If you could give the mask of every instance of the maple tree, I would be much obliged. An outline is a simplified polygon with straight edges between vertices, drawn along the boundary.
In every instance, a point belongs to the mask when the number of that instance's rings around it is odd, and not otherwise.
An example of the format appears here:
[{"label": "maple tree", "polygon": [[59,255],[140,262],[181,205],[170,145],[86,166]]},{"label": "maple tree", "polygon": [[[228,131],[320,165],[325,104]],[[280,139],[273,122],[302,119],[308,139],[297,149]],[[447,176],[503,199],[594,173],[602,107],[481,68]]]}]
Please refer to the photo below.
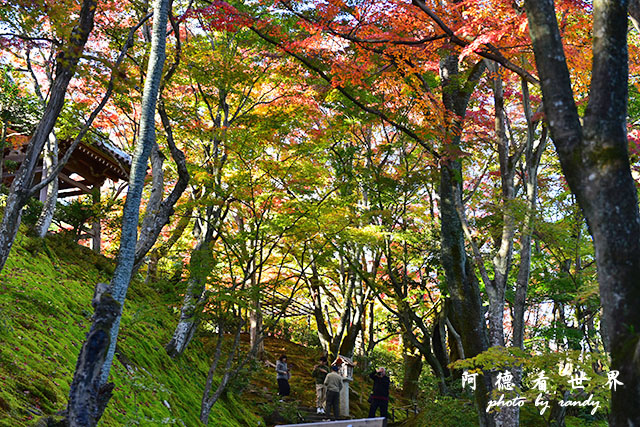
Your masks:
[{"label": "maple tree", "polygon": [[[193,233],[196,243],[191,258],[195,258],[199,264],[210,265],[212,247],[221,236],[220,230],[227,215],[236,189],[223,181],[229,159],[228,139],[244,137],[254,131],[247,119],[256,107],[274,102],[287,95],[278,91],[279,75],[269,69],[276,67],[276,61],[261,60],[259,47],[251,49],[251,39],[246,33],[220,32],[212,28],[205,27],[206,32],[200,37],[193,37],[185,48],[189,53],[193,53],[186,75],[178,87],[188,90],[194,98],[196,110],[191,113],[200,127],[194,126],[190,133],[203,143],[187,149],[187,155],[201,160],[193,172],[194,196],[199,202],[194,206],[196,213],[196,223]],[[181,319],[167,348],[168,353],[173,356],[181,354],[187,346],[198,323],[197,316],[206,298],[205,286],[208,269],[204,268],[192,272],[182,308]],[[217,75],[217,79],[207,79],[212,72]]]},{"label": "maple tree", "polygon": [[131,278],[137,241],[139,209],[148,158],[155,141],[155,112],[165,58],[166,34],[170,0],[157,0],[154,4],[154,13],[155,17],[151,49],[141,108],[142,112],[139,134],[139,139],[132,161],[129,189],[123,209],[122,233],[116,267],[108,289],[99,284],[95,299],[95,313],[91,329],[80,353],[69,395],[68,421],[71,426],[94,426],[99,421],[110,397],[113,386],[107,384],[111,366],[115,353],[122,310]]},{"label": "maple tree", "polygon": [[56,57],[56,76],[52,83],[51,94],[40,121],[37,126],[27,148],[26,156],[17,172],[12,184],[12,188],[5,206],[0,235],[0,270],[4,266],[20,223],[20,213],[30,194],[29,188],[40,152],[53,129],[64,102],[67,87],[75,72],[79,57],[93,27],[94,16],[97,5],[95,1],[83,1],[79,14],[79,21],[69,36],[69,43]]},{"label": "maple tree", "polygon": [[[637,48],[627,53],[627,11],[622,2],[492,0],[353,2],[334,0],[260,2],[160,1],[167,15],[149,12],[149,2],[120,5],[110,2],[5,3],[0,15],[11,31],[0,36],[3,59],[12,66],[2,67],[0,103],[1,147],[30,139],[28,159],[22,163],[6,199],[0,239],[0,265],[6,260],[28,197],[53,182],[70,152],[55,154],[56,134],[80,141],[91,128],[136,150],[136,162],[121,211],[117,201],[110,205],[115,224],[104,222],[113,247],[121,246],[111,290],[98,286],[90,343],[104,327],[116,331],[130,278],[139,270],[151,283],[168,276],[176,289],[165,290],[175,307],[177,325],[165,349],[173,359],[183,354],[200,331],[217,339],[203,391],[200,420],[207,424],[213,406],[252,359],[265,358],[264,337],[295,325],[284,321],[289,312],[307,320],[320,349],[328,354],[361,357],[367,367],[380,347],[402,353],[405,395],[418,399],[417,379],[430,374],[440,394],[456,394],[461,368],[482,371],[474,396],[479,425],[518,425],[518,408],[487,411],[497,390],[497,367],[506,368],[525,390],[531,366],[548,366],[522,355],[554,349],[611,352],[611,370],[619,371],[626,387],[611,395],[611,425],[637,422],[638,370],[633,355],[639,326],[634,310],[637,244],[637,88],[628,92],[630,70],[638,65]],[[82,350],[70,400],[70,417],[100,419],[117,333],[110,333],[105,365],[82,378],[86,348]],[[34,187],[30,180],[40,163],[49,177]],[[81,17],[76,31],[64,25],[65,12]],[[155,47],[170,43],[163,75],[163,55],[154,58]],[[46,233],[49,208],[42,210],[40,234]],[[225,335],[231,336],[231,350],[223,357]],[[243,348],[239,337],[247,329],[249,346]],[[554,143],[561,164],[545,147]],[[629,44],[638,45],[638,35],[632,30]],[[422,359],[431,371],[422,373]]]}]

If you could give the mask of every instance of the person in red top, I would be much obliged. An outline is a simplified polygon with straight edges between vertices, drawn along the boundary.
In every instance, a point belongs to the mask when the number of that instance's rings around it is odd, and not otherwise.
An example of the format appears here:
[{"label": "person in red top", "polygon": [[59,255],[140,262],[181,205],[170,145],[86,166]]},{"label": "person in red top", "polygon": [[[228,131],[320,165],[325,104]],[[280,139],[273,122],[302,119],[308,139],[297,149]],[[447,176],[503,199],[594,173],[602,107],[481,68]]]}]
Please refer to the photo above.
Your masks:
[{"label": "person in red top", "polygon": [[381,367],[376,371],[371,373],[369,377],[373,380],[373,389],[370,400],[371,405],[369,411],[368,418],[374,418],[378,408],[380,408],[380,416],[384,417],[388,417],[388,404],[389,396],[390,380],[386,373],[385,368]]}]

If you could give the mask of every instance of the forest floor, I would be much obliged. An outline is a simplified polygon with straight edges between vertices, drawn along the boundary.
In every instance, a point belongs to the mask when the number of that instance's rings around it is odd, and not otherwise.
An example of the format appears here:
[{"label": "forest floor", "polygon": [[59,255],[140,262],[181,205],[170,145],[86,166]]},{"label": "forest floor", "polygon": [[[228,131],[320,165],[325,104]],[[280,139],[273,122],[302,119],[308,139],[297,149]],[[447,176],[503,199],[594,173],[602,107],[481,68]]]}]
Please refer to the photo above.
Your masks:
[{"label": "forest floor", "polygon": [[[43,240],[29,238],[20,233],[7,264],[0,277],[0,427],[34,426],[38,421],[64,410],[78,353],[90,324],[92,309],[90,303],[96,282],[108,282],[114,267],[114,261],[60,236],[50,236]],[[183,291],[180,283],[162,282],[145,284],[139,274],[134,278],[127,297],[118,342],[119,358],[113,364],[111,379],[117,387],[101,421],[100,426],[176,426],[195,427],[203,425],[198,418],[203,389],[216,340],[205,332],[198,335],[181,358],[170,359],[163,348],[173,332]],[[228,391],[213,407],[209,425],[218,427],[261,426],[298,421],[301,408],[315,406],[315,388],[311,373],[321,351],[285,340],[269,337],[265,341],[265,361],[254,363],[229,384]],[[476,426],[477,418],[472,402],[465,398],[438,396],[436,386],[421,397],[420,414],[416,417],[397,410],[397,425],[423,427]],[[350,413],[355,418],[366,417],[371,383],[358,365],[350,389]],[[279,402],[273,366],[279,354],[287,353],[291,368],[291,396],[283,403]],[[521,426],[546,425],[530,407],[521,417]],[[606,425],[606,421],[567,417],[567,426]],[[390,407],[398,408],[408,406],[394,388]],[[247,337],[243,335],[243,349],[248,348]]]},{"label": "forest floor", "polygon": [[[64,410],[78,353],[90,324],[92,309],[90,303],[96,282],[107,282],[114,269],[114,261],[60,236],[50,236],[43,240],[26,237],[21,232],[6,266],[0,277],[0,427],[32,426],[39,420]],[[104,426],[145,426],[180,425],[189,427],[202,425],[198,418],[202,391],[215,345],[215,339],[204,334],[198,335],[181,359],[171,360],[163,349],[175,326],[181,291],[178,284],[165,282],[146,284],[140,275],[133,280],[127,297],[118,342],[118,360],[114,362],[110,378],[117,386],[100,424]],[[212,407],[210,426],[255,426],[287,421],[298,422],[300,407],[315,407],[315,386],[310,374],[321,352],[287,341],[269,337],[265,341],[265,359],[273,364],[282,352],[288,355],[291,366],[291,397],[284,403],[279,402],[274,370],[268,362],[255,363],[229,385],[229,391]],[[370,380],[357,372],[351,387],[351,413],[355,418],[367,415]],[[243,334],[244,349],[248,345]],[[393,391],[394,401],[399,395]]]},{"label": "forest floor", "polygon": [[[316,401],[315,382],[311,375],[313,368],[321,354],[320,350],[312,349],[284,340],[268,337],[265,342],[265,355],[267,361],[274,363],[281,354],[286,354],[291,368],[291,395],[286,399],[284,404],[278,403],[277,411],[282,412],[290,419],[296,412],[301,413],[300,408],[315,408]],[[369,408],[368,397],[371,391],[372,381],[357,368],[354,372],[354,381],[350,383],[350,417],[355,418],[366,418]],[[243,396],[257,405],[271,405],[273,401],[277,401],[277,386],[275,378],[275,372],[272,368],[266,375],[259,377],[255,375]],[[398,389],[391,389],[391,405],[398,407],[408,405]],[[407,417],[403,414],[397,414],[403,418]]]}]

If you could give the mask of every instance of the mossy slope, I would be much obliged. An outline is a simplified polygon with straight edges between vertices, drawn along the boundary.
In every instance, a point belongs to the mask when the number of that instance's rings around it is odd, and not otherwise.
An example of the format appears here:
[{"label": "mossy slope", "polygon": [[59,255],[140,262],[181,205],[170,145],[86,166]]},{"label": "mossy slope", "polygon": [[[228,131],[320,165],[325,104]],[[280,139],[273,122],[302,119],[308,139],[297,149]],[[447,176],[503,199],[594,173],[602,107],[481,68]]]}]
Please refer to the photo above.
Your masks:
[{"label": "mossy slope", "polygon": [[[59,236],[54,236],[43,241],[30,239],[19,235],[5,269],[0,276],[0,426],[12,427],[33,425],[35,419],[54,414],[64,408],[78,353],[89,327],[92,310],[90,304],[95,284],[100,281],[108,282],[113,265],[111,261]],[[110,378],[117,386],[100,425],[105,426],[141,425],[146,426],[170,425],[200,426],[198,417],[202,390],[208,369],[209,359],[203,342],[197,339],[183,358],[173,361],[166,355],[163,346],[169,339],[176,317],[154,285],[145,286],[141,280],[134,280],[127,297],[118,344],[124,358],[114,363]],[[263,422],[230,392],[212,408],[210,426],[257,426]]]},{"label": "mossy slope", "polygon": [[[114,262],[60,236],[50,236],[44,240],[32,239],[19,234],[5,269],[0,275],[0,382],[0,427],[31,426],[39,419],[53,415],[64,409],[78,353],[90,324],[92,309],[90,303],[96,282],[108,282],[114,267]],[[165,283],[145,285],[139,277],[134,279],[128,293],[118,341],[119,356],[112,366],[111,379],[116,385],[114,394],[101,421],[100,426],[149,426],[172,425],[192,427],[202,425],[198,419],[202,392],[215,344],[215,338],[203,334],[194,340],[182,358],[171,360],[162,347],[169,340],[177,318],[174,306],[178,304],[180,291]],[[291,422],[297,420],[297,406],[315,406],[315,386],[310,374],[321,351],[274,338],[265,340],[266,359],[274,362],[281,353],[288,353],[292,371],[292,395],[288,403],[278,403],[275,373],[271,367],[256,363],[230,386],[231,390],[213,406],[209,426],[263,426],[269,424],[259,416],[278,412]],[[351,414],[355,417],[366,417],[371,381],[359,373],[351,386]],[[243,349],[248,348],[247,337],[243,336]],[[394,390],[392,402],[399,397]],[[239,387],[243,390],[241,395],[235,394]]]}]

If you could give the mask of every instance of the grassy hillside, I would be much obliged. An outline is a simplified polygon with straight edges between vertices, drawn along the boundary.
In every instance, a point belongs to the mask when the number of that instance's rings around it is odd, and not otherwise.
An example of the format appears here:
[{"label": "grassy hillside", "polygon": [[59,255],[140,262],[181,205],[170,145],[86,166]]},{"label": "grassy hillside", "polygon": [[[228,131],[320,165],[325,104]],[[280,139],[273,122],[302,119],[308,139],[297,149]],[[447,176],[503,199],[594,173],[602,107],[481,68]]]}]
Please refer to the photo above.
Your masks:
[{"label": "grassy hillside", "polygon": [[[35,419],[54,414],[64,408],[78,353],[89,325],[92,312],[90,304],[95,283],[107,280],[113,268],[113,262],[59,236],[49,237],[44,242],[19,235],[11,256],[0,278],[0,425],[9,427],[33,425]],[[209,364],[208,348],[202,340],[196,340],[182,359],[173,361],[166,354],[162,346],[168,341],[177,317],[154,285],[146,286],[139,280],[134,280],[128,294],[118,343],[122,357],[115,362],[110,376],[117,387],[101,422],[103,426],[150,425],[176,425],[197,426],[201,395]],[[232,394],[228,394],[212,409],[210,426],[258,426],[261,421],[248,407]]]},{"label": "grassy hillside", "polygon": [[[6,267],[0,275],[0,356],[0,427],[30,426],[43,417],[53,415],[64,409],[78,353],[90,324],[92,310],[90,303],[96,282],[107,282],[114,267],[114,262],[60,236],[50,236],[44,240],[32,239],[19,234]],[[114,394],[101,421],[100,426],[134,426],[183,425],[189,427],[202,425],[198,418],[202,391],[215,345],[214,338],[201,335],[196,338],[182,358],[173,361],[166,354],[163,347],[170,337],[178,315],[172,307],[179,303],[180,290],[167,283],[146,284],[137,276],[129,289],[118,342],[119,356],[112,367],[111,379],[116,385]],[[310,374],[320,352],[283,340],[269,338],[265,341],[266,359],[273,363],[281,353],[287,353],[292,367],[291,398],[284,404],[278,402],[274,369],[266,364],[255,364],[229,387],[230,391],[214,407],[211,414],[210,426],[249,426],[268,425],[278,420],[296,421],[298,406],[315,406],[315,386]],[[357,375],[351,386],[351,414],[356,417],[365,416],[368,410],[367,399],[371,388],[370,381],[362,375]]]},{"label": "grassy hillside", "polygon": [[[60,236],[51,236],[44,240],[31,239],[19,234],[6,267],[0,277],[0,427],[33,426],[36,421],[64,409],[78,353],[89,327],[92,310],[90,303],[96,282],[107,282],[115,266],[112,261]],[[113,363],[111,380],[117,385],[100,426],[158,426],[165,425],[195,427],[202,425],[198,418],[202,391],[215,345],[215,339],[203,333],[197,336],[183,357],[177,360],[169,359],[163,347],[173,331],[178,316],[173,307],[178,304],[180,291],[175,284],[161,283],[144,284],[140,278],[135,278],[129,290],[118,343],[120,357]],[[315,406],[315,387],[310,373],[321,352],[283,340],[268,338],[265,342],[267,360],[273,363],[282,352],[288,355],[292,373],[291,385],[292,395],[288,402],[279,404],[274,369],[268,365],[255,363],[230,385],[228,393],[213,407],[209,426],[264,426],[283,421],[297,421],[298,406]],[[478,424],[473,404],[469,400],[438,396],[435,385],[431,394],[422,397],[421,414],[409,418],[402,426],[472,426]],[[351,414],[355,417],[366,417],[371,383],[357,368],[355,381],[351,384]],[[522,414],[522,426],[537,426],[543,422],[534,409],[526,407]],[[569,416],[566,425],[606,425],[606,421],[590,422]],[[393,391],[390,405],[397,408],[407,405]],[[243,336],[245,349],[247,337]]]}]

